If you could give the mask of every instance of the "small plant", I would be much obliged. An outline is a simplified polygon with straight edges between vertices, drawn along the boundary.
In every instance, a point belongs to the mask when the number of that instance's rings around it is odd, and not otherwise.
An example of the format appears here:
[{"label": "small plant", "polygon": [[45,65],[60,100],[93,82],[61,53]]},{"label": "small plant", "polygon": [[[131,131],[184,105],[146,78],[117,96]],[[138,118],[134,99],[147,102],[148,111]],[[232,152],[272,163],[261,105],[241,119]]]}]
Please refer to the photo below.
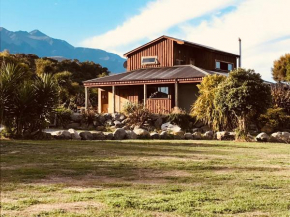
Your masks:
[{"label": "small plant", "polygon": [[72,111],[69,109],[63,107],[59,107],[54,110],[54,111],[56,115],[57,119],[57,125],[60,126],[64,127],[71,121],[71,117]]},{"label": "small plant", "polygon": [[283,108],[269,108],[266,113],[261,115],[259,119],[259,124],[263,130],[263,128],[273,129],[270,131],[280,130],[287,129],[285,128],[290,128],[290,115],[287,115],[284,110]]},{"label": "small plant", "polygon": [[143,104],[139,104],[130,102],[128,102],[124,105],[123,110],[123,111],[129,118],[128,124],[131,125],[136,125],[141,127],[149,117],[150,115],[149,109],[145,108]]}]

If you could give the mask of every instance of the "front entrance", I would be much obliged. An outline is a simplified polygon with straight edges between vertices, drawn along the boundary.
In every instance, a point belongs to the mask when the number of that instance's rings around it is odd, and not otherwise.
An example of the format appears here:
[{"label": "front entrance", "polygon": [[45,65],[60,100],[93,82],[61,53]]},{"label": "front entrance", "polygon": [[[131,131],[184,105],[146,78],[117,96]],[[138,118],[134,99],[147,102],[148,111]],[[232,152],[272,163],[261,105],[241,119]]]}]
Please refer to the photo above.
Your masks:
[{"label": "front entrance", "polygon": [[101,91],[101,112],[104,113],[108,113],[108,91]]}]

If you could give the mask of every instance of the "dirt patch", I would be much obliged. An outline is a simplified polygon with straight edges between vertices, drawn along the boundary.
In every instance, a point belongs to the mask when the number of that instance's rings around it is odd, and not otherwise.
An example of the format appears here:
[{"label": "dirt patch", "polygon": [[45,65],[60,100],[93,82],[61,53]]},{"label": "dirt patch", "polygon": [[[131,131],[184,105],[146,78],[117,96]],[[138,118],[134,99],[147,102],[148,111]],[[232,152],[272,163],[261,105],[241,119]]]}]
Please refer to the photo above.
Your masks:
[{"label": "dirt patch", "polygon": [[[9,211],[9,215],[10,214],[17,216],[23,216],[23,217],[36,215],[42,212],[51,212],[57,210],[62,210],[66,212],[74,212],[79,214],[87,212],[86,211],[86,209],[90,208],[100,210],[105,207],[105,205],[101,203],[93,202],[85,202],[81,201],[83,202],[64,203],[46,204],[41,204],[33,205],[21,211],[12,211],[14,212]],[[8,212],[3,210],[2,213],[3,215],[8,214]]]}]

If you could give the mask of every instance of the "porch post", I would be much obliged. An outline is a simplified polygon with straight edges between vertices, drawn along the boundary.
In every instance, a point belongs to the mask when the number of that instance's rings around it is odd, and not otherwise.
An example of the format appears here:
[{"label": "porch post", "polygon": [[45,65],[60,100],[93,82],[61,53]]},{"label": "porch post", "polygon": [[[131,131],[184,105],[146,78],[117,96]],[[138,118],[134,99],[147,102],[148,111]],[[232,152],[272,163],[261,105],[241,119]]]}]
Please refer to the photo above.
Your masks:
[{"label": "porch post", "polygon": [[89,87],[85,86],[85,108],[86,112],[88,109],[88,105],[89,95],[88,88]]},{"label": "porch post", "polygon": [[147,93],[147,84],[144,84],[144,107],[146,107]]},{"label": "porch post", "polygon": [[175,107],[178,107],[178,82],[179,81],[175,80]]},{"label": "porch post", "polygon": [[102,91],[101,93],[102,89],[100,88],[98,88],[98,113],[102,113],[102,97],[101,99]]},{"label": "porch post", "polygon": [[115,113],[115,86],[112,86],[113,100],[112,104],[113,103],[112,105],[113,109],[113,113]]}]

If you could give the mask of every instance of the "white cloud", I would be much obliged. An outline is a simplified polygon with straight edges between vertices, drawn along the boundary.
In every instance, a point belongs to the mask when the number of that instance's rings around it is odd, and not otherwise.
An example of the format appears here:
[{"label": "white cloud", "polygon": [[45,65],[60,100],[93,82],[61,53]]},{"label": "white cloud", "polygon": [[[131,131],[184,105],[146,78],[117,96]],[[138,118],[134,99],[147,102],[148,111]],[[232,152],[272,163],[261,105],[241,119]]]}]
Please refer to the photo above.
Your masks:
[{"label": "white cloud", "polygon": [[[290,0],[271,0],[267,1],[263,0],[247,0],[239,4],[236,10],[221,17],[214,17],[208,22],[203,22],[198,26],[196,27],[184,24],[181,28],[185,39],[204,44],[228,51],[238,53],[238,37],[242,37],[242,67],[254,69],[262,75],[264,79],[269,80],[271,79],[271,68],[273,61],[282,55],[290,51],[290,31],[289,22],[287,18],[289,16]],[[277,40],[275,39],[284,38],[284,40]]]},{"label": "white cloud", "polygon": [[196,0],[158,0],[153,2],[149,2],[146,7],[142,9],[139,15],[134,16],[126,21],[115,29],[109,31],[104,34],[87,39],[82,42],[82,45],[87,47],[104,49],[109,51],[122,52],[126,52],[124,49],[125,46],[146,38],[151,39],[159,36],[171,27],[191,19],[222,8],[236,1],[237,0],[216,0],[205,3],[204,1]]}]

